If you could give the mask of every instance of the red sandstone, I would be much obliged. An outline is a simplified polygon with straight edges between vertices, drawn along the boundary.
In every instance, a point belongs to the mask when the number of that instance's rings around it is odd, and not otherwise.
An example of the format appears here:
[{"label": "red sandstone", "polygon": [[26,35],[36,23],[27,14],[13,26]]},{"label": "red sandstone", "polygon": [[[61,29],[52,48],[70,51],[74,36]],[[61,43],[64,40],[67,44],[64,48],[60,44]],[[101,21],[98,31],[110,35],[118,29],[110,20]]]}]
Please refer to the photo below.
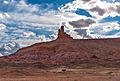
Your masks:
[{"label": "red sandstone", "polygon": [[120,38],[116,38],[112,39],[113,38],[105,39],[84,39],[76,40],[71,37],[64,32],[64,28],[63,25],[59,31],[58,36],[59,37],[55,40],[50,42],[42,43],[37,43],[31,46],[24,48],[20,49],[15,53],[11,55],[5,57],[1,57],[0,60],[0,64],[6,64],[14,66],[25,66],[23,67],[30,66],[40,67],[51,66],[62,66],[60,65],[69,66],[102,66],[107,67],[105,66],[114,67],[120,67]]}]

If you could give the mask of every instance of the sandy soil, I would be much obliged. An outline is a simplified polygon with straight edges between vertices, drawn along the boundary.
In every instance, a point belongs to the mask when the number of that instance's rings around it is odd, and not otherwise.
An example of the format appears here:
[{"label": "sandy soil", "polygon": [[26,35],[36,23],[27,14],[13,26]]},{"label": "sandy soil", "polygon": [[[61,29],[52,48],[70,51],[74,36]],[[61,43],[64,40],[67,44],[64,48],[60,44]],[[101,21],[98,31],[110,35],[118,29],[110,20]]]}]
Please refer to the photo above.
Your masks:
[{"label": "sandy soil", "polygon": [[29,68],[25,69],[21,68],[17,69],[19,68],[3,68],[1,69],[0,70],[0,81],[120,81],[120,69],[66,69],[66,71],[64,72],[61,70],[64,68],[50,69],[46,70],[38,69],[33,69]]}]

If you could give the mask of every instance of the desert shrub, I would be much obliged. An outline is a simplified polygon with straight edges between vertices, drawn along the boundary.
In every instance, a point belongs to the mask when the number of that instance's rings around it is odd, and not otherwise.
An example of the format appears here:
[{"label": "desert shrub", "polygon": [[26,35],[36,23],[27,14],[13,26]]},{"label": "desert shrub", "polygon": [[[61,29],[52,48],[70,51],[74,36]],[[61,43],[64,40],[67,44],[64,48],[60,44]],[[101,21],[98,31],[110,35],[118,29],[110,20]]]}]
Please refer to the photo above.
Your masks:
[{"label": "desert shrub", "polygon": [[66,72],[66,69],[62,69],[62,72]]}]

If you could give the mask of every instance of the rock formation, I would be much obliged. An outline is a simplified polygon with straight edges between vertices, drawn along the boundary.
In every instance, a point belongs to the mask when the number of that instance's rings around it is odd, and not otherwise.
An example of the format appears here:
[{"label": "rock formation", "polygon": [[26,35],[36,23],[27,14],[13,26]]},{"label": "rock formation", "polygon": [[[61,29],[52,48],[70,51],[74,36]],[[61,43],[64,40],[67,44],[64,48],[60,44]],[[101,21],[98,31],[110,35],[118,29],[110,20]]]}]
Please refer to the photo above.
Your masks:
[{"label": "rock formation", "polygon": [[[77,40],[73,39],[68,35],[64,32],[64,28],[63,25],[59,31],[58,36],[58,37],[59,38],[54,41],[41,43],[37,43],[28,47],[27,47],[20,49],[15,53],[11,55],[2,57],[0,59],[0,66],[4,67],[5,66],[11,66],[18,67],[16,66],[23,67],[29,67],[27,66],[34,67],[43,67],[48,66],[46,67],[53,66],[64,66],[68,67],[72,66],[89,67],[97,66],[110,67],[120,67],[120,38],[99,39],[81,39]],[[61,40],[63,41],[58,41]]]},{"label": "rock formation", "polygon": [[60,26],[62,27],[58,30],[58,39],[61,40],[66,40],[73,39],[73,38],[69,36],[71,35],[66,34],[64,31],[64,26]]}]

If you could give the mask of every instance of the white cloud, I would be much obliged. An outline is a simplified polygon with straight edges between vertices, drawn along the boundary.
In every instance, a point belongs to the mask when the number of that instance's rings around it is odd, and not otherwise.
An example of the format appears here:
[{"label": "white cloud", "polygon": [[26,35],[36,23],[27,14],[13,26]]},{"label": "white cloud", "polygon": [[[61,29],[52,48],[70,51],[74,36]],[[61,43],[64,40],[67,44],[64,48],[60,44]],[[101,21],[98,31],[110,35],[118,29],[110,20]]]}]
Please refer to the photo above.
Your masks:
[{"label": "white cloud", "polygon": [[15,52],[20,48],[18,43],[14,42],[7,42],[4,44],[0,44],[0,56],[6,56]]},{"label": "white cloud", "polygon": [[0,13],[0,19],[4,19],[4,17],[2,13]]},{"label": "white cloud", "polygon": [[116,31],[120,30],[120,25],[116,22],[109,22],[107,23],[102,23],[91,25],[91,26],[87,31],[88,35],[92,37],[93,38],[99,37],[102,38],[109,38],[113,36],[114,37],[116,37],[114,33],[112,36],[108,34],[107,36],[106,34],[112,31],[113,31],[117,30]]},{"label": "white cloud", "polygon": [[2,24],[0,24],[0,30],[2,30],[6,28],[6,25]]},{"label": "white cloud", "polygon": [[10,15],[8,13],[4,12],[2,13],[0,13],[0,19],[5,19],[10,18]]},{"label": "white cloud", "polygon": [[68,34],[74,39],[83,39],[84,37],[78,34],[78,32],[71,30],[68,32],[66,33]]},{"label": "white cloud", "polygon": [[39,37],[39,41],[42,42],[46,42],[47,40],[47,39],[45,35],[40,35]]},{"label": "white cloud", "polygon": [[[109,3],[104,1],[98,0],[91,0],[87,2],[88,1],[80,0],[76,0],[71,3],[66,4],[65,6],[60,9],[60,11],[65,13],[67,11],[76,11],[78,9],[84,9],[88,11],[91,15],[96,17],[96,19],[100,20],[101,19],[108,16],[116,16],[116,15],[120,16],[120,12],[119,14],[118,11],[117,11],[119,7],[116,6],[120,6],[120,3],[118,2],[113,3]],[[104,12],[102,14],[104,15],[98,14],[102,11],[101,10]],[[94,8],[100,8],[96,10]],[[93,9],[95,10],[90,10]]]},{"label": "white cloud", "polygon": [[3,56],[0,52],[0,57]]},{"label": "white cloud", "polygon": [[[63,20],[59,15],[60,15],[59,13],[53,10],[49,10],[51,7],[51,5],[46,8],[45,9],[41,8],[42,4],[40,5],[38,5],[34,4],[36,5],[26,3],[26,1],[25,0],[15,1],[17,0],[14,0],[6,2],[4,1],[3,5],[7,3],[7,6],[8,4],[10,8],[8,8],[8,12],[3,12],[0,14],[1,24],[0,28],[3,29],[5,26],[6,28],[7,29],[4,31],[2,31],[2,35],[0,32],[0,35],[3,37],[0,37],[3,41],[9,40],[18,42],[19,40],[19,42],[22,46],[25,45],[23,46],[28,45],[30,45],[39,41],[40,41],[39,36],[40,36],[41,40],[48,41],[49,39],[49,41],[53,39],[53,37],[51,36],[48,37],[45,35],[41,37],[41,36],[37,34],[36,33],[38,32],[33,33],[33,31],[37,31],[40,30],[40,32],[44,29],[47,33],[47,31],[51,31],[50,35],[52,35],[56,33],[56,29],[53,28],[55,27],[59,27],[59,22]],[[10,27],[7,27],[1,23],[4,23],[8,25],[10,25]],[[8,32],[6,33],[5,31],[6,31]],[[35,42],[32,41],[34,40]],[[13,8],[11,9],[11,7]],[[13,11],[12,9],[14,9]],[[50,37],[52,38],[49,38]],[[25,42],[26,41],[28,42]]]},{"label": "white cloud", "polygon": [[20,48],[32,45],[36,43],[40,42],[39,39],[20,39],[16,40],[16,39],[12,41],[14,41],[20,45]]},{"label": "white cloud", "polygon": [[[42,8],[41,7],[42,3],[41,5],[38,5],[34,4],[36,5],[28,4],[24,1],[26,0],[20,0],[19,2],[12,0],[14,1],[9,2],[9,4],[15,4],[13,5],[12,6],[14,10],[11,12],[4,13],[4,15],[2,14],[0,14],[0,18],[4,19],[5,21],[2,22],[6,23],[6,19],[8,23],[9,22],[13,22],[12,21],[16,23],[17,22],[22,23],[22,25],[41,26],[49,26],[49,27],[54,25],[55,26],[59,26],[60,22],[65,19],[61,18],[60,14],[61,16],[61,14],[56,11],[52,10],[49,10],[49,7],[51,8],[51,6],[49,6],[48,7],[44,9]],[[8,17],[9,19],[8,21],[7,19]],[[6,16],[7,18],[4,17]]]},{"label": "white cloud", "polygon": [[107,22],[109,23],[104,23],[94,24],[90,25],[90,28],[89,29],[99,28],[103,28],[104,31],[109,31],[116,30],[120,30],[119,24],[116,22]]},{"label": "white cloud", "polygon": [[14,13],[10,13],[10,14],[12,18],[10,19],[14,21],[18,21],[23,22],[21,23],[26,25],[27,24],[35,26],[36,23],[36,26],[40,26],[38,25],[43,26],[48,26],[51,25],[49,26],[54,25],[59,25],[59,22],[63,20],[59,17],[55,15],[57,14],[50,13],[52,14],[46,15],[41,15],[43,16],[38,15],[28,14],[22,14]]},{"label": "white cloud", "polygon": [[20,0],[19,3],[18,2],[15,6],[16,8],[15,12],[30,13],[38,12],[39,10],[38,6],[36,5],[27,4],[25,1],[26,0]]},{"label": "white cloud", "polygon": [[35,37],[37,35],[35,33],[31,32],[23,32],[23,36],[26,37]]},{"label": "white cloud", "polygon": [[6,18],[10,18],[10,15],[8,13],[4,12],[4,17]]},{"label": "white cloud", "polygon": [[4,4],[9,4],[9,2],[7,1],[3,1]]},{"label": "white cloud", "polygon": [[[66,18],[66,21],[62,21],[66,23],[65,26],[66,24],[67,28],[74,30],[75,29],[79,29],[77,30],[82,29],[80,30],[85,29],[86,29],[87,34],[93,38],[100,38],[98,37],[106,38],[110,37],[114,36],[112,37],[118,37],[116,36],[120,37],[117,35],[118,36],[112,35],[112,36],[107,33],[111,32],[118,31],[120,30],[120,27],[118,23],[113,21],[114,22],[109,22],[108,20],[108,23],[100,23],[100,21],[104,18],[108,17],[109,16],[111,17],[120,16],[120,3],[118,2],[113,2],[115,3],[111,2],[111,3],[106,1],[100,0],[75,0],[71,3],[69,3],[64,6],[60,8],[59,7],[59,11],[62,13],[62,16],[65,20]],[[70,22],[81,20],[81,19],[83,20],[90,19],[96,22],[90,25],[85,27],[83,25],[83,28],[79,27],[80,28],[76,28],[73,26],[71,26],[67,23]],[[79,9],[84,9],[92,15],[92,17],[88,17],[84,15],[78,15],[74,12]],[[75,23],[72,23],[76,25],[76,21]]]}]

